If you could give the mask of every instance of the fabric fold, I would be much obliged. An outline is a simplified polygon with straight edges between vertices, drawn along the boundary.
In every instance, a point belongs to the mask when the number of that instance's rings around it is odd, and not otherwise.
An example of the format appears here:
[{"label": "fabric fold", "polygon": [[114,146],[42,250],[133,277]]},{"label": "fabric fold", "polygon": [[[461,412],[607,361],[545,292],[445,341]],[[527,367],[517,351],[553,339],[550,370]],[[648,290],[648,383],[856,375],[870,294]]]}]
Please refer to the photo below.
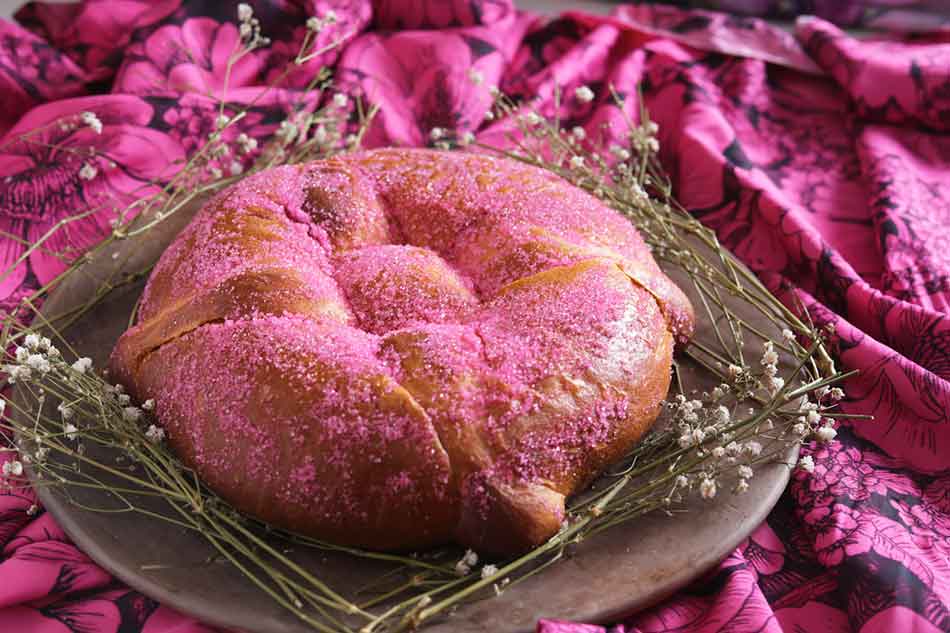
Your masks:
[{"label": "fabric fold", "polygon": [[[224,87],[221,72],[238,37],[233,4],[184,0],[88,0],[77,5],[31,2],[17,14],[22,27],[0,22],[0,134],[0,265],[12,270],[0,283],[0,308],[9,309],[111,231],[112,205],[70,226],[69,234],[24,258],[22,241],[37,239],[72,209],[103,199],[122,202],[142,193],[145,182],[200,146],[216,123],[216,96],[253,105],[245,119],[225,132],[248,147],[247,162],[302,97],[308,111],[344,92],[349,109],[358,95],[383,107],[367,138],[370,145],[432,145],[441,134],[473,133],[480,141],[502,143],[513,126],[486,118],[493,85],[547,115],[557,112],[566,127],[621,136],[623,115],[638,118],[638,88],[660,130],[661,157],[679,200],[790,307],[805,306],[816,323],[835,326],[832,342],[840,366],[861,371],[846,384],[845,413],[874,415],[874,421],[843,420],[836,445],[803,447],[814,463],[814,472],[798,471],[769,519],[714,571],[661,604],[607,627],[551,620],[538,623],[540,633],[614,633],[851,631],[865,633],[950,630],[950,324],[950,241],[950,42],[945,32],[857,38],[818,18],[801,19],[792,33],[753,19],[646,4],[618,7],[610,18],[571,12],[549,21],[518,10],[506,0],[272,0],[254,4],[271,47],[254,51],[233,69],[232,83]],[[119,584],[74,547],[31,493],[0,492],[0,630],[42,633],[201,633],[212,630]],[[284,87],[257,98],[294,55],[306,32],[305,19],[333,10],[339,46],[290,74]],[[852,13],[853,1],[830,17],[851,25],[907,17],[912,8],[879,1],[875,15]],[[15,137],[45,124],[47,145],[92,146],[99,154],[92,164],[69,153],[29,147]],[[338,85],[327,93],[300,94],[321,64],[332,64]],[[768,13],[775,3],[729,3],[730,7]],[[102,134],[82,122],[85,111],[98,116]],[[609,96],[610,85],[625,97],[622,112]],[[575,88],[590,87],[593,100],[576,98]]]}]

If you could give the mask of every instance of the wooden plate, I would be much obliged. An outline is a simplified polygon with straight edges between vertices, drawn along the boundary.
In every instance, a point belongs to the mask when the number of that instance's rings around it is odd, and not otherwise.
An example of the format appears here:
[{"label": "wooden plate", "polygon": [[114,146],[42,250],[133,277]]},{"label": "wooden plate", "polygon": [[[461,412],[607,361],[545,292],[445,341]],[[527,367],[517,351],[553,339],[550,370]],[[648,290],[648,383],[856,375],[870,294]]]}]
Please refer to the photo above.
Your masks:
[{"label": "wooden plate", "polygon": [[[505,590],[499,597],[464,605],[448,618],[429,624],[426,631],[502,633],[533,630],[538,618],[558,618],[608,623],[663,599],[716,565],[763,521],[780,496],[790,476],[788,464],[761,466],[746,495],[722,494],[711,502],[691,501],[688,517],[651,516],[607,530],[578,544],[564,560]],[[44,505],[82,550],[116,577],[149,596],[208,623],[258,633],[299,633],[309,630],[226,562],[221,562],[200,535],[139,513],[99,513],[80,508],[58,491],[40,485],[37,491]],[[116,281],[153,263],[191,216],[181,211],[141,238],[127,240],[91,261],[52,292],[43,309],[50,317],[86,303],[104,280]],[[93,358],[96,367],[104,367],[114,343],[127,326],[130,313],[145,283],[141,281],[120,288],[65,330],[65,337],[78,353]],[[358,588],[385,571],[382,564],[335,553],[296,547],[293,558],[337,587]],[[698,365],[679,359],[685,383],[701,390],[712,388],[717,381]],[[109,493],[72,486],[69,496],[87,506],[116,506]],[[765,333],[778,334],[774,325],[738,301],[730,308]],[[699,322],[697,338],[714,342],[711,325]],[[789,449],[786,463],[794,463],[798,449]],[[155,511],[170,511],[158,500]],[[692,285],[676,279],[687,292]]]}]

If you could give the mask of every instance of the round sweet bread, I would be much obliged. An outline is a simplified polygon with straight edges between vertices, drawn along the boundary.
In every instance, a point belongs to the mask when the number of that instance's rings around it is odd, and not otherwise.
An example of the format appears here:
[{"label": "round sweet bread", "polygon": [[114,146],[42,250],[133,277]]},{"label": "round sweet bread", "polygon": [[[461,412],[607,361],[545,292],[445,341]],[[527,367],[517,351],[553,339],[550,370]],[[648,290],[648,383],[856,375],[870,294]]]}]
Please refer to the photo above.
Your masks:
[{"label": "round sweet bread", "polygon": [[384,149],[265,171],[237,183],[208,202],[165,252],[152,273],[141,300],[136,324],[121,337],[110,360],[113,374],[138,400],[155,399],[155,414],[179,458],[233,506],[272,525],[340,544],[383,550],[422,548],[453,541],[486,553],[511,554],[539,544],[557,532],[565,516],[565,499],[630,449],[655,420],[668,389],[674,344],[689,339],[694,317],[687,298],[659,269],[642,239],[627,220],[591,196],[544,170],[484,155],[409,149]]}]

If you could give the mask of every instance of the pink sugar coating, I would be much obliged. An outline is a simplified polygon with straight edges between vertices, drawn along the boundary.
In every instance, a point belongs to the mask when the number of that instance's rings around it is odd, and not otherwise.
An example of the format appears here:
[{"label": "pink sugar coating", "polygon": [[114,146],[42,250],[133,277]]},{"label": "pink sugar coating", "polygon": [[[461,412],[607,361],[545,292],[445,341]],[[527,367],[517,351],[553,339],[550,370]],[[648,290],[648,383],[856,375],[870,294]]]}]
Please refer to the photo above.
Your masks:
[{"label": "pink sugar coating", "polygon": [[618,422],[626,416],[626,401],[604,395],[601,384],[634,385],[641,380],[652,360],[658,341],[645,335],[664,325],[659,309],[647,296],[637,304],[616,285],[627,282],[612,264],[590,270],[576,283],[559,288],[555,296],[539,294],[535,289],[504,293],[488,306],[477,326],[480,338],[485,341],[485,354],[495,373],[505,383],[519,388],[513,390],[514,398],[524,406],[485,422],[496,431],[524,421],[526,415],[546,419],[553,393],[538,393],[538,386],[551,376],[569,376],[575,395],[568,391],[559,396],[560,408],[564,407],[563,397],[578,400],[572,418],[549,421],[520,436],[516,449],[505,454],[492,471],[497,476],[529,480],[553,476],[552,469],[569,472],[582,461],[587,450],[605,443]]},{"label": "pink sugar coating", "polygon": [[[279,167],[247,178],[214,197],[198,214],[162,255],[153,272],[152,278],[164,276],[171,280],[164,296],[154,297],[154,284],[150,281],[143,294],[140,310],[140,321],[149,319],[168,301],[184,299],[251,268],[266,268],[265,264],[286,268],[315,279],[332,271],[326,251],[309,236],[309,225],[299,210],[303,201],[302,180],[297,167]],[[243,221],[252,221],[262,213],[273,222],[269,223],[270,239],[259,245],[267,256],[264,261],[247,258]],[[233,222],[225,224],[220,223],[221,209],[233,209]],[[190,247],[192,242],[200,247]]]},{"label": "pink sugar coating", "polygon": [[495,405],[506,406],[515,387],[507,384],[504,390],[497,387],[497,376],[485,358],[484,345],[473,324],[420,324],[394,332],[383,339],[382,359],[392,368],[396,379],[405,384],[409,377],[402,367],[403,358],[392,346],[398,339],[409,337],[413,340],[413,348],[426,361],[419,367],[414,368],[411,378],[427,380],[430,384],[442,387],[435,392],[429,414],[436,422],[437,429],[442,424],[466,424],[485,425],[489,410]]},{"label": "pink sugar coating", "polygon": [[495,298],[478,317],[477,331],[486,343],[486,353],[490,362],[512,382],[534,383],[546,375],[562,373],[577,374],[596,364],[611,367],[628,363],[634,368],[654,343],[645,339],[642,333],[656,324],[657,308],[648,300],[639,306],[631,301],[631,285],[613,264],[606,261],[580,274],[571,284],[516,286]]},{"label": "pink sugar coating", "polygon": [[[157,412],[173,435],[184,433],[195,448],[195,462],[199,469],[213,468],[228,472],[238,467],[248,482],[264,483],[283,492],[275,502],[300,502],[300,493],[313,501],[312,510],[328,520],[371,515],[375,506],[387,508],[412,501],[405,482],[429,481],[440,469],[435,452],[425,450],[426,446],[438,447],[438,439],[428,424],[394,411],[373,410],[369,405],[378,397],[370,382],[351,379],[358,375],[388,376],[387,368],[376,359],[379,338],[347,326],[316,328],[313,321],[299,317],[272,317],[207,325],[156,352],[174,355],[175,362],[166,364],[173,370],[158,391]],[[399,488],[388,488],[389,477],[378,481],[372,472],[376,464],[390,458],[397,445],[415,456],[402,467]],[[285,454],[272,430],[276,426],[287,436],[299,434],[321,448],[318,455]],[[312,399],[307,415],[289,418],[279,413],[281,399],[299,394]],[[272,479],[276,454],[303,465],[293,471],[291,487]],[[189,423],[198,408],[202,414],[213,414],[218,422],[212,438],[205,435],[206,425]],[[269,393],[264,376],[280,376],[290,392]],[[320,366],[333,368],[338,378],[329,381],[319,380]],[[333,490],[315,484],[318,471],[322,482],[335,481]],[[364,487],[374,490],[374,499],[364,499]],[[268,411],[266,424],[260,416]]]},{"label": "pink sugar coating", "polygon": [[[660,308],[621,268],[662,297],[672,297],[673,286],[657,268],[639,235],[627,220],[592,197],[542,171],[512,162],[461,154],[439,154],[439,171],[428,161],[404,160],[385,170],[373,169],[372,160],[389,154],[386,150],[344,158],[332,167],[282,167],[247,178],[207,205],[161,259],[153,275],[171,279],[163,294],[154,298],[147,287],[140,318],[148,320],[165,301],[189,297],[241,272],[279,266],[305,279],[313,300],[331,302],[350,315],[349,326],[325,319],[263,314],[252,306],[222,323],[209,323],[157,352],[175,355],[171,373],[155,393],[159,415],[174,433],[187,433],[200,466],[227,471],[242,458],[248,482],[263,481],[278,492],[278,500],[306,505],[314,515],[342,524],[348,516],[369,519],[381,509],[416,503],[425,478],[441,477],[448,486],[432,424],[421,424],[402,413],[364,406],[378,397],[363,375],[387,377],[393,390],[406,378],[400,355],[388,342],[402,335],[415,335],[429,376],[446,388],[435,396],[441,418],[478,427],[485,436],[499,438],[511,425],[533,420],[555,405],[572,412],[553,429],[534,424],[496,460],[490,475],[504,479],[530,481],[575,468],[585,451],[609,440],[611,431],[626,415],[627,401],[604,393],[603,385],[636,385],[658,343],[653,333],[666,327]],[[273,372],[313,401],[308,415],[273,419],[286,442],[278,441],[259,416],[280,409],[279,395],[262,390],[260,375]],[[271,235],[252,259],[234,238],[243,232],[219,225],[222,209],[232,209],[236,225],[265,214]],[[372,469],[405,443],[415,446],[420,461],[376,480]],[[557,268],[567,269],[582,262],[593,263],[569,283],[511,283]],[[215,437],[205,437],[203,425],[190,424],[196,402],[217,417]],[[272,480],[275,458],[299,464],[286,482]],[[546,391],[545,380],[565,376],[577,392]],[[333,366],[342,378],[336,382],[318,381],[315,365]],[[534,184],[501,192],[496,183],[523,176]],[[316,439],[319,454],[294,454]],[[665,317],[670,324],[685,317],[675,309]],[[185,254],[188,239],[202,245]],[[317,188],[323,197],[308,197],[307,188]],[[347,177],[338,165],[351,165],[354,171]],[[332,478],[334,487],[317,485]]]},{"label": "pink sugar coating", "polygon": [[320,195],[306,197],[301,205],[290,213],[292,219],[310,224],[311,235],[330,253],[342,251],[354,236],[358,236],[360,246],[400,243],[404,242],[397,225],[379,203],[373,181],[359,166],[347,161],[333,160],[313,163],[303,166],[303,186],[310,191],[319,191]]},{"label": "pink sugar coating", "polygon": [[[516,241],[527,241],[531,230],[540,229],[572,245],[607,249],[615,254],[657,269],[643,240],[629,221],[586,192],[570,185],[545,170],[517,162],[479,155],[457,153],[440,156],[441,162],[450,164],[435,175],[434,169],[409,160],[386,171],[373,172],[381,199],[390,203],[390,212],[404,228],[411,244],[432,248],[454,265],[479,279],[485,272],[478,267],[483,263],[478,242],[496,246],[498,242],[514,237]],[[532,184],[506,188],[480,184],[479,179],[502,183],[520,179]],[[409,200],[400,196],[401,205],[392,205],[393,191],[410,192]],[[409,178],[427,181],[424,187],[406,188],[405,181]],[[440,230],[432,230],[433,212],[437,213]]]},{"label": "pink sugar coating", "polygon": [[436,323],[460,321],[478,305],[478,301],[461,277],[438,255],[426,249],[403,245],[366,246],[343,255],[338,262],[336,278],[341,287],[346,289],[348,299],[361,327],[371,332],[381,334],[417,323]]},{"label": "pink sugar coating", "polygon": [[518,442],[519,450],[506,453],[493,467],[492,474],[508,480],[523,480],[530,481],[554,476],[577,469],[586,458],[589,449],[607,443],[615,432],[618,423],[625,418],[628,408],[626,399],[609,398],[598,403],[590,410],[582,415],[569,419],[559,429],[559,433],[553,434],[546,428],[533,429],[522,436]]},{"label": "pink sugar coating", "polygon": [[[443,256],[447,255],[458,236],[492,205],[492,192],[477,184],[478,169],[467,169],[467,156],[443,154],[449,167],[447,176],[436,172],[436,165],[414,161],[404,161],[386,165],[386,169],[367,170],[367,174],[373,179],[378,196],[408,244],[428,248]],[[406,187],[405,183],[408,176],[424,182],[423,186]],[[385,150],[367,154],[385,156]],[[395,195],[398,190],[403,195]]]}]

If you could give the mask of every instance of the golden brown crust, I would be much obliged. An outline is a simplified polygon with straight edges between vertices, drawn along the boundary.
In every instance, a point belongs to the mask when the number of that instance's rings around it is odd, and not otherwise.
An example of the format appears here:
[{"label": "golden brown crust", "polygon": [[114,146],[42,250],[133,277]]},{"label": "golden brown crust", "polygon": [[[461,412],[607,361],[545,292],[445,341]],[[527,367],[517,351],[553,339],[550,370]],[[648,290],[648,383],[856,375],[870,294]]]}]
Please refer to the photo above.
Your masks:
[{"label": "golden brown crust", "polygon": [[[177,339],[148,356],[138,372],[137,388],[147,393],[157,393],[174,380],[176,398],[166,406],[162,418],[173,449],[185,463],[198,465],[204,482],[235,507],[269,523],[331,541],[377,549],[430,547],[445,541],[444,534],[456,524],[456,506],[448,486],[449,462],[426,414],[406,391],[394,383],[377,362],[359,362],[359,372],[329,355],[306,352],[319,343],[333,342],[329,332],[294,333],[306,321],[288,326],[259,320],[215,325]],[[386,495],[387,478],[404,473],[415,494],[401,497]],[[327,419],[350,420],[358,415],[368,422],[357,436],[325,423]],[[227,388],[218,394],[193,378],[195,370],[225,383]],[[385,416],[387,427],[373,429],[371,423]]]},{"label": "golden brown crust", "polygon": [[211,487],[239,509],[281,527],[339,543],[378,549],[419,548],[453,540],[485,552],[507,555],[541,543],[556,532],[564,518],[565,500],[622,455],[651,427],[668,388],[673,347],[692,333],[693,313],[684,295],[664,276],[630,223],[591,197],[541,170],[483,156],[412,150],[381,150],[302,166],[283,167],[248,178],[211,201],[165,253],[149,280],[136,326],[122,336],[112,356],[112,371],[140,399],[152,398],[173,448]]}]

